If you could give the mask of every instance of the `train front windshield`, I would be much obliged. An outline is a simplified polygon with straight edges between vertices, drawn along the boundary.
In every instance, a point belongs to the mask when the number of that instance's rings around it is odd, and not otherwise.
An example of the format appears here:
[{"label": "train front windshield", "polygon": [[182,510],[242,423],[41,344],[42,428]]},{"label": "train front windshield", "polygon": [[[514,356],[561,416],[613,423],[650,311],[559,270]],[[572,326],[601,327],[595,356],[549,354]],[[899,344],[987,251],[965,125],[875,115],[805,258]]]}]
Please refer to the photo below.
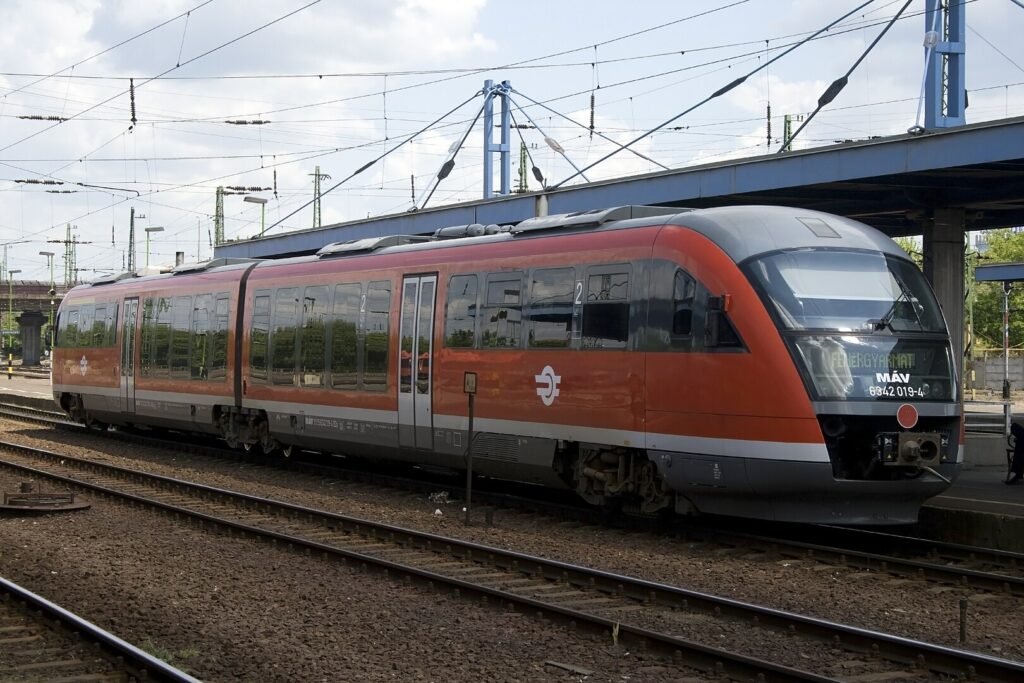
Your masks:
[{"label": "train front windshield", "polygon": [[953,400],[955,393],[947,332],[937,303],[921,272],[912,263],[877,252],[812,249],[804,249],[774,253],[749,262],[746,269],[759,288],[794,353],[809,376],[816,397],[821,400],[853,399],[874,400]]}]

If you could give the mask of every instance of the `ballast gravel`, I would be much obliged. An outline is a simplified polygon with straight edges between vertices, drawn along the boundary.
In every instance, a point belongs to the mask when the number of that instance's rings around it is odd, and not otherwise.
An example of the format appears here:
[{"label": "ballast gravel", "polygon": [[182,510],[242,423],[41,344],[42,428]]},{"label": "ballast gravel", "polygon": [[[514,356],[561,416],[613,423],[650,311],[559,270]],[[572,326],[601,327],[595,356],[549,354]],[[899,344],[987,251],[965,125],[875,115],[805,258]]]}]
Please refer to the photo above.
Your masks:
[{"label": "ballast gravel", "polygon": [[[53,599],[125,637],[125,629],[187,669],[208,680],[372,680],[477,681],[601,680],[630,681],[682,680],[692,675],[660,660],[621,654],[608,642],[524,617],[483,610],[460,600],[258,544],[200,532],[149,513],[103,501],[91,511],[70,517],[23,520],[0,519],[0,573],[58,592]],[[7,439],[239,491],[544,556],[899,635],[957,646],[960,597],[969,599],[968,643],[960,646],[1019,661],[1024,654],[1018,631],[1024,620],[1024,600],[801,561],[779,559],[651,534],[554,521],[538,515],[497,510],[493,526],[462,526],[460,502],[438,503],[420,495],[184,454],[11,422],[0,422]],[[728,646],[757,637],[755,629],[735,628],[697,619],[680,619],[678,634]],[[594,672],[589,677],[544,664],[552,660]],[[776,647],[771,640],[743,643],[753,652]],[[12,490],[18,478],[0,478],[5,490]],[[803,654],[793,653],[790,664],[798,666]],[[7,538],[19,540],[12,551]],[[119,599],[103,599],[106,591]]]}]

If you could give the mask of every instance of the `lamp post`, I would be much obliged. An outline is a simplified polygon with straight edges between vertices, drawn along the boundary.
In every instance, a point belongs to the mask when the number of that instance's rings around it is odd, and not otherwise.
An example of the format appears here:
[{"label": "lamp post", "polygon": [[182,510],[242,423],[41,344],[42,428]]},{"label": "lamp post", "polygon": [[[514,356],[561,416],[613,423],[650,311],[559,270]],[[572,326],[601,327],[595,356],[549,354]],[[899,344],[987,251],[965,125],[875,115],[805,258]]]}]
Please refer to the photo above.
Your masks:
[{"label": "lamp post", "polygon": [[150,248],[150,237],[151,233],[161,232],[165,229],[163,227],[154,226],[145,228],[146,236],[146,267],[149,268]]},{"label": "lamp post", "polygon": [[53,349],[54,333],[53,327],[54,321],[54,311],[55,297],[56,293],[54,279],[53,264],[54,252],[50,251],[40,251],[39,254],[47,257],[49,272],[50,270],[50,286],[49,290],[50,298],[49,329],[49,335],[50,349]]},{"label": "lamp post", "polygon": [[[8,326],[13,320],[13,276],[18,273],[23,272],[19,269],[10,269],[6,272],[8,273],[9,287],[9,298],[8,321]],[[5,345],[7,347],[6,340],[6,327],[4,331]],[[10,345],[13,352],[13,340]]]},{"label": "lamp post", "polygon": [[259,204],[261,207],[261,226],[260,237],[263,237],[265,230],[265,206],[268,200],[264,198],[248,195],[243,198],[243,202]]}]

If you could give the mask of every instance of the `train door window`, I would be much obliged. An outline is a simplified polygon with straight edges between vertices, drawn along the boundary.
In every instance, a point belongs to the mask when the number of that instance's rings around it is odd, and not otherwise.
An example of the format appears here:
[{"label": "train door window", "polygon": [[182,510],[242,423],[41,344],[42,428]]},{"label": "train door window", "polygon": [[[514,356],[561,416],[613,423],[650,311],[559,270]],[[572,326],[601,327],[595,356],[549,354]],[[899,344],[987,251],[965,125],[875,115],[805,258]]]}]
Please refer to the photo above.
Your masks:
[{"label": "train door window", "polygon": [[153,342],[153,375],[159,377],[167,377],[169,373],[172,312],[172,299],[168,297],[161,297],[157,299],[156,310],[156,327]]},{"label": "train door window", "polygon": [[359,283],[348,283],[335,286],[331,333],[331,378],[333,388],[352,390],[358,389],[358,363],[357,344],[360,306],[363,286]]},{"label": "train door window", "polygon": [[156,301],[151,298],[146,298],[143,303],[140,345],[140,374],[143,376],[151,376],[153,368],[153,346],[155,331]]},{"label": "train door window", "polygon": [[365,299],[360,310],[360,327],[363,345],[362,388],[367,391],[384,392],[387,388],[389,331],[391,296],[391,283],[387,281],[369,282]]},{"label": "train door window", "polygon": [[58,332],[58,345],[66,347],[77,347],[77,335],[79,316],[79,309],[76,307],[71,307],[66,310],[59,321]]},{"label": "train door window", "polygon": [[210,323],[212,297],[209,293],[195,296],[192,317],[191,350],[190,377],[195,380],[207,380],[209,373],[211,344],[210,333]]},{"label": "train door window", "polygon": [[582,327],[582,346],[586,348],[625,349],[628,341],[630,304],[629,285],[629,274],[624,266],[601,266],[588,269]]},{"label": "train door window", "polygon": [[325,369],[327,318],[329,310],[329,287],[325,286],[306,287],[303,294],[300,347],[301,351],[300,374],[300,386],[321,387],[325,385]]},{"label": "train door window", "polygon": [[478,279],[476,275],[456,275],[451,277],[448,284],[446,310],[445,333],[445,346],[453,348],[473,348],[476,332]]},{"label": "train door window", "polygon": [[677,269],[674,276],[672,314],[670,337],[671,347],[675,349],[686,349],[693,348],[694,343],[693,328],[693,322],[695,311],[697,284],[694,278],[684,271]]},{"label": "train door window", "polygon": [[108,303],[105,330],[104,346],[111,347],[116,346],[116,339],[119,316],[119,302]]},{"label": "train door window", "polygon": [[90,347],[94,346],[92,334],[95,316],[95,308],[93,304],[87,304],[80,307],[78,330],[78,345],[82,347]]},{"label": "train door window", "polygon": [[296,363],[298,304],[299,288],[283,288],[276,291],[272,316],[271,347],[271,383],[276,384],[294,384]]},{"label": "train door window", "polygon": [[252,325],[250,336],[250,375],[253,380],[266,382],[267,378],[269,330],[270,320],[270,298],[269,291],[265,294],[258,292],[254,298]]},{"label": "train door window", "polygon": [[574,269],[570,268],[535,270],[532,275],[528,302],[524,319],[527,332],[528,344],[529,348],[569,348],[571,341],[573,314],[573,297],[575,277]]},{"label": "train door window", "polygon": [[190,347],[189,339],[190,327],[190,318],[192,311],[192,296],[174,297],[171,324],[171,340],[170,377],[174,379],[188,379],[190,375],[190,361],[189,357]]},{"label": "train door window", "polygon": [[496,273],[488,275],[485,306],[481,310],[481,348],[520,348],[522,318],[521,301],[522,277],[521,273]]},{"label": "train door window", "polygon": [[228,344],[228,333],[230,302],[230,296],[226,293],[217,293],[214,314],[210,322],[210,342],[208,379],[213,380],[222,380],[226,379]]}]

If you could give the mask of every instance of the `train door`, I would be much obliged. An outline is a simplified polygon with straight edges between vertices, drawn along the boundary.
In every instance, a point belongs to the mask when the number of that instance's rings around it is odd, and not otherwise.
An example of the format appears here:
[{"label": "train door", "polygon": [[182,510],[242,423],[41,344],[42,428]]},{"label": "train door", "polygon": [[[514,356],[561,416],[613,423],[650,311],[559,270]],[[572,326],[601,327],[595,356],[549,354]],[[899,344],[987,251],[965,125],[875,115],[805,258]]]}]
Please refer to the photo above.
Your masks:
[{"label": "train door", "polygon": [[405,277],[403,281],[398,366],[399,446],[426,449],[433,449],[432,408],[431,404],[432,388],[433,328],[437,275]]},{"label": "train door", "polygon": [[124,413],[131,414],[135,413],[135,389],[136,325],[139,302],[137,298],[125,299],[121,341],[120,381],[121,409]]}]

